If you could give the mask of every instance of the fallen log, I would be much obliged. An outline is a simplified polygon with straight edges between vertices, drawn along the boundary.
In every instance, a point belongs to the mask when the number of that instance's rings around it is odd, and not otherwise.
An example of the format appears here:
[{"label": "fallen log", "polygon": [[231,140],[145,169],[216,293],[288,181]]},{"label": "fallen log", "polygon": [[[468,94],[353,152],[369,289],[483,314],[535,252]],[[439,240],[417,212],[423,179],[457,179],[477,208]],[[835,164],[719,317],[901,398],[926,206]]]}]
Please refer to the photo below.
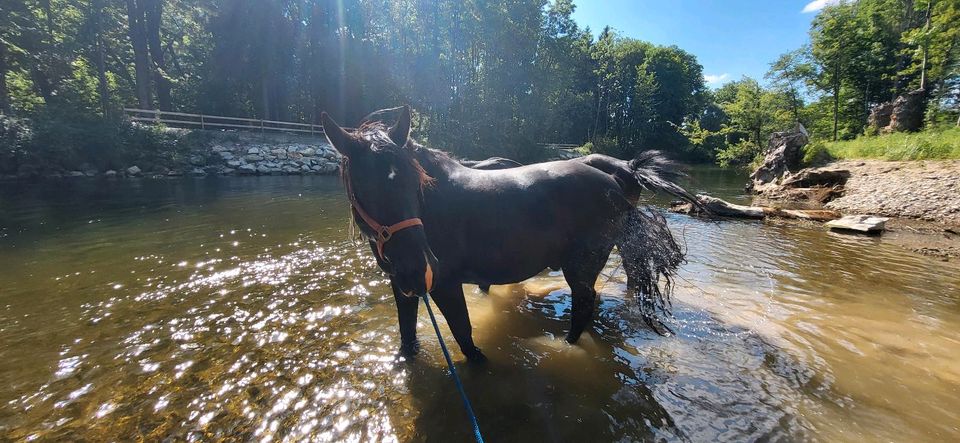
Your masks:
[{"label": "fallen log", "polygon": [[699,216],[714,216],[759,219],[767,217],[772,217],[818,221],[828,221],[842,217],[839,213],[829,210],[816,209],[812,210],[800,209],[784,209],[772,207],[739,205],[717,198],[702,194],[698,194],[696,198],[708,212],[704,212],[690,203],[680,202],[674,202],[669,209],[673,212]]}]

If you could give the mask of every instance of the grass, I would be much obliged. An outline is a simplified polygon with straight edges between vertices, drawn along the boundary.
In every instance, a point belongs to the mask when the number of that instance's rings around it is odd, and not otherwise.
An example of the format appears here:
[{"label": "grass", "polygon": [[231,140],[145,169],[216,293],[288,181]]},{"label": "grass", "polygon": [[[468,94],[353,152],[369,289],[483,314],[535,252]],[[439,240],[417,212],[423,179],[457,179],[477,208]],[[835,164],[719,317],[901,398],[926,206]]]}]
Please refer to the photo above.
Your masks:
[{"label": "grass", "polygon": [[897,133],[874,136],[862,136],[854,140],[823,143],[823,147],[830,156],[836,159],[878,159],[894,161],[915,160],[960,159],[960,127],[931,129],[916,133]]}]

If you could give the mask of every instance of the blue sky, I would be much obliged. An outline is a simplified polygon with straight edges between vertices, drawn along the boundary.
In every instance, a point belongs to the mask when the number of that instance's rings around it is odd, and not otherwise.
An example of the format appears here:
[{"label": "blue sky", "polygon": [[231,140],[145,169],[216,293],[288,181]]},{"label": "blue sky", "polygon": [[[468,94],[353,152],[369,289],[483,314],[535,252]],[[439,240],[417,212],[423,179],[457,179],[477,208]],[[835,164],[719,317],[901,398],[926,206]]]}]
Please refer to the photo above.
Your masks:
[{"label": "blue sky", "polygon": [[809,25],[819,9],[838,0],[624,0],[574,0],[577,7],[573,17],[582,26],[589,26],[595,36],[606,25],[610,25],[622,35],[664,45],[675,45],[695,55],[703,67],[708,86],[715,88],[730,80],[735,80],[747,75],[762,81],[769,65],[781,54],[797,48],[808,41]]}]

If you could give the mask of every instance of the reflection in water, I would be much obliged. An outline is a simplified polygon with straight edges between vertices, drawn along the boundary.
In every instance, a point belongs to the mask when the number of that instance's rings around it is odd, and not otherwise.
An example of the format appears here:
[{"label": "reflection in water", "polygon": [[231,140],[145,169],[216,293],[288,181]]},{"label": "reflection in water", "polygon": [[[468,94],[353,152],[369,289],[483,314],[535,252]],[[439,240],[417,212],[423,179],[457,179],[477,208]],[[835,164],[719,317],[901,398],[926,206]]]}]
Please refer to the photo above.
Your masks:
[{"label": "reflection in water", "polygon": [[[17,440],[181,440],[454,441],[470,439],[467,422],[428,323],[420,324],[423,352],[410,362],[396,356],[396,316],[388,285],[364,247],[347,241],[347,209],[335,178],[263,177],[221,180],[82,182],[64,196],[62,185],[5,185],[0,192],[0,415],[0,435]],[[491,363],[478,368],[455,356],[485,434],[490,441],[647,440],[956,440],[960,433],[960,276],[956,265],[914,255],[877,239],[829,234],[813,226],[773,226],[755,222],[709,222],[668,215],[669,222],[689,250],[689,263],[683,268],[675,301],[674,337],[660,338],[643,326],[614,256],[599,283],[601,298],[596,327],[574,347],[562,342],[569,315],[569,293],[560,273],[546,273],[522,284],[493,287],[489,296],[466,286],[475,336]],[[735,197],[741,178],[697,170],[693,187]]]}]

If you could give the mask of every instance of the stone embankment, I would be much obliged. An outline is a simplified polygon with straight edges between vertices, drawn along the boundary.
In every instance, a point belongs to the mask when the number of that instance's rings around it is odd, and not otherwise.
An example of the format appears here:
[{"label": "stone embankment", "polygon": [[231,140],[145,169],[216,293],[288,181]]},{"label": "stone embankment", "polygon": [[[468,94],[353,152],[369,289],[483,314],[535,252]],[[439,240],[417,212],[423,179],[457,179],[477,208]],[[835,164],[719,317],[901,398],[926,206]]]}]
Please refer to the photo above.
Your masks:
[{"label": "stone embankment", "polygon": [[286,134],[262,134],[210,131],[197,138],[204,141],[189,142],[190,131],[172,129],[168,131],[181,138],[178,144],[185,145],[169,151],[160,153],[154,161],[142,161],[100,169],[87,164],[74,169],[65,169],[52,163],[23,165],[16,175],[0,176],[0,179],[74,178],[92,177],[118,178],[131,177],[148,177],[157,178],[168,177],[221,175],[225,176],[254,175],[324,175],[337,173],[340,156],[322,136],[301,136]]},{"label": "stone embankment", "polygon": [[292,143],[288,144],[253,145],[241,144],[234,146],[215,145],[211,147],[212,154],[205,157],[197,156],[191,159],[194,168],[189,172],[193,175],[202,175],[212,173],[223,175],[270,175],[313,174],[331,174],[337,172],[340,156],[334,149],[325,144],[305,145]]}]

